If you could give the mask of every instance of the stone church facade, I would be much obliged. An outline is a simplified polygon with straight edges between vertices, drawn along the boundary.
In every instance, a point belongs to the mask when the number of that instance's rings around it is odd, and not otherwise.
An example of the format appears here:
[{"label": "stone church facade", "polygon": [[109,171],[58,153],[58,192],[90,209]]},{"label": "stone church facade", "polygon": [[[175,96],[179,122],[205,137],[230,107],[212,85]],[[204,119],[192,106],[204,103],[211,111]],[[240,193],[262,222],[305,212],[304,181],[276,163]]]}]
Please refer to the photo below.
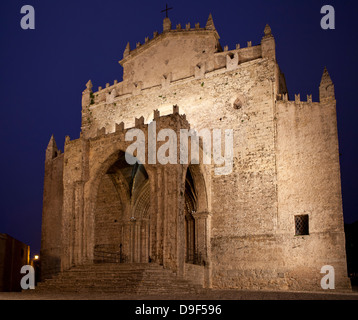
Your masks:
[{"label": "stone church facade", "polygon": [[[180,277],[210,288],[264,289],[269,290],[321,290],[321,268],[326,265],[334,266],[336,290],[350,289],[346,265],[334,84],[325,68],[319,88],[319,102],[314,102],[310,95],[303,101],[298,94],[291,100],[288,94],[284,76],[277,63],[275,41],[270,28],[266,26],[260,44],[233,48],[222,47],[211,14],[204,27],[186,25],[173,28],[168,17],[163,20],[163,33],[155,32],[132,50],[128,43],[120,63],[124,70],[123,80],[94,91],[90,80],[82,94],[82,125],[79,140],[66,137],[63,154],[57,147],[53,136],[46,150],[41,253],[43,278],[47,278],[76,266],[109,261],[115,258],[118,263],[155,263],[173,271]],[[156,121],[156,132],[168,127],[179,135],[180,129],[211,129],[233,129],[233,150],[232,173],[217,176],[214,171],[221,165],[200,163],[176,164],[143,163],[127,164],[125,153],[133,141],[125,141],[126,133],[133,128],[141,129],[147,139],[152,120]],[[166,141],[156,141],[157,151]],[[149,151],[145,144],[146,157]]]}]

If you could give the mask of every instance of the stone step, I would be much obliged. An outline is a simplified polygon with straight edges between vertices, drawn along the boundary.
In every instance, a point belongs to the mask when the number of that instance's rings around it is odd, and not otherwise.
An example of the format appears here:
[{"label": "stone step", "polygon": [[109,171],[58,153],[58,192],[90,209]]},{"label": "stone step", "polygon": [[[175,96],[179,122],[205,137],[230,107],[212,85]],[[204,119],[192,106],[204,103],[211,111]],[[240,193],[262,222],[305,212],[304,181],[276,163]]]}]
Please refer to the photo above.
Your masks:
[{"label": "stone step", "polygon": [[71,287],[75,288],[84,287],[101,287],[121,289],[126,288],[149,288],[153,289],[162,288],[169,288],[172,290],[194,288],[196,287],[187,283],[175,283],[171,282],[167,283],[142,283],[139,285],[134,284],[130,282],[126,283],[122,282],[115,283],[109,282],[88,282],[60,282],[48,283],[41,285],[37,287],[38,289],[51,287],[54,288],[58,288]]},{"label": "stone step", "polygon": [[162,285],[166,284],[179,285],[186,285],[189,283],[185,280],[179,280],[167,279],[163,280],[159,279],[151,279],[147,280],[139,279],[94,279],[90,278],[92,279],[71,279],[49,280],[43,283],[56,284],[72,284],[79,283],[77,284],[86,283],[106,283],[116,285],[124,284],[129,283],[133,283],[136,285],[141,285],[139,284],[148,285]]},{"label": "stone step", "polygon": [[119,288],[103,286],[92,286],[88,286],[74,287],[69,286],[57,287],[48,287],[44,290],[36,290],[37,293],[46,292],[51,292],[55,293],[62,292],[70,292],[74,293],[79,292],[112,293],[139,294],[168,294],[168,295],[173,293],[178,294],[184,294],[199,293],[198,289],[194,288],[163,288]]},{"label": "stone step", "polygon": [[178,278],[175,273],[155,263],[141,264],[122,264],[105,263],[101,264],[96,264],[77,266],[63,272],[51,279],[39,283],[35,290],[38,292],[87,292],[110,293],[147,294],[168,294],[173,292],[183,294],[195,293],[202,290],[202,286],[193,284],[186,280]]},{"label": "stone step", "polygon": [[49,280],[47,281],[58,281],[65,280],[63,281],[79,280],[83,280],[92,279],[95,281],[108,280],[113,281],[118,280],[122,281],[123,279],[134,280],[132,279],[144,281],[146,282],[151,281],[153,282],[159,280],[163,282],[166,281],[170,281],[177,276],[173,275],[167,274],[154,274],[156,275],[141,273],[143,274],[129,274],[131,273],[125,274],[121,273],[111,274],[96,274],[98,275],[82,273],[78,275],[70,274],[62,275]]}]

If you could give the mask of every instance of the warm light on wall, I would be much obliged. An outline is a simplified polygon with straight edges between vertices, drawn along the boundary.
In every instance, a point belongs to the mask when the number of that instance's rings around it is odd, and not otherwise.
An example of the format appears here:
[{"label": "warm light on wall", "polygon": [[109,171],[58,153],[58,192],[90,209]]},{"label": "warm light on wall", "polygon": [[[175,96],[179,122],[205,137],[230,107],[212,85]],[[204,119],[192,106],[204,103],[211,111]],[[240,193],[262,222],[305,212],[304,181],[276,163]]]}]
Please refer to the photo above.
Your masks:
[{"label": "warm light on wall", "polygon": [[34,260],[39,260],[39,255],[35,255],[34,258]]}]

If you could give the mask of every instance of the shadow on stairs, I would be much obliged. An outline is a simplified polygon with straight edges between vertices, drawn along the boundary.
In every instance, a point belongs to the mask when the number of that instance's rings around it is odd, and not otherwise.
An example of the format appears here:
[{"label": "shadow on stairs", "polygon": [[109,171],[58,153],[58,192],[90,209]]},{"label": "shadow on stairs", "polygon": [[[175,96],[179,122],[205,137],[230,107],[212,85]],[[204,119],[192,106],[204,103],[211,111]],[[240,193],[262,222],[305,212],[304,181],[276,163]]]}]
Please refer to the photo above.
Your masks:
[{"label": "shadow on stairs", "polygon": [[136,295],[174,295],[198,294],[205,290],[201,285],[193,284],[187,280],[179,278],[174,272],[154,263],[141,264],[137,263],[125,264],[103,263],[93,264],[77,266],[63,272],[52,278],[39,283],[33,292],[40,293],[102,293],[109,294],[114,293]]}]

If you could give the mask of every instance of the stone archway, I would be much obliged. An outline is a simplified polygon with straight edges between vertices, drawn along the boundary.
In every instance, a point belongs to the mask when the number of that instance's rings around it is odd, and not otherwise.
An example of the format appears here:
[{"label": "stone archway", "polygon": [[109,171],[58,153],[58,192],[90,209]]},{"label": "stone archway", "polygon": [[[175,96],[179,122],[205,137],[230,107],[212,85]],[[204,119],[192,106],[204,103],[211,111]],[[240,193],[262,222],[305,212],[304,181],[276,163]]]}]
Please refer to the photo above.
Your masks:
[{"label": "stone archway", "polygon": [[185,184],[184,206],[185,222],[184,228],[185,236],[185,263],[204,265],[208,263],[209,257],[209,226],[208,228],[209,219],[207,195],[206,187],[203,175],[201,170],[200,165],[190,165],[186,171]]},{"label": "stone archway", "polygon": [[144,166],[140,164],[130,165],[126,161],[124,152],[119,152],[117,158],[114,162],[103,175],[100,181],[98,188],[94,214],[94,261],[101,262],[140,263],[145,263],[150,261],[150,197],[149,178]]}]

